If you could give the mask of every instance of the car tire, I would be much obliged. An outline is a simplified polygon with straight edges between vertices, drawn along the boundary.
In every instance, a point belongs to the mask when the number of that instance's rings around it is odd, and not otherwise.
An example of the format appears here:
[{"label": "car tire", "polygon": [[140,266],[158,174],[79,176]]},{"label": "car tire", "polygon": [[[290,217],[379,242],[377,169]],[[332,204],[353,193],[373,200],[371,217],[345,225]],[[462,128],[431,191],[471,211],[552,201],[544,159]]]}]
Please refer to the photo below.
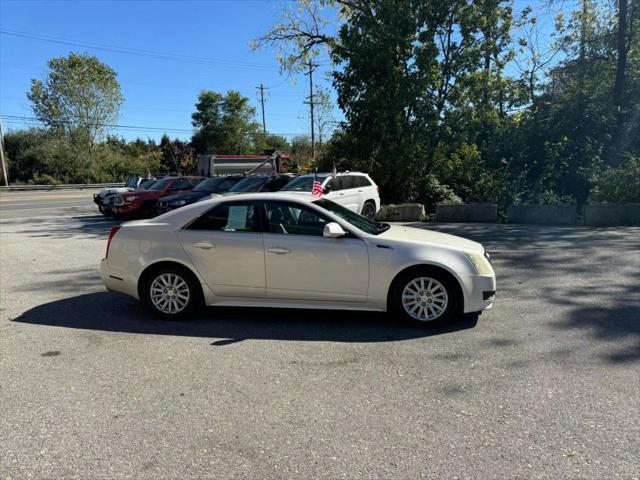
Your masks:
[{"label": "car tire", "polygon": [[147,275],[143,287],[142,296],[145,304],[158,318],[169,320],[183,320],[191,317],[202,304],[202,292],[197,278],[185,268],[166,266],[154,270]]},{"label": "car tire", "polygon": [[364,203],[361,214],[363,216],[370,219],[374,219],[377,212],[376,211],[376,207],[375,202],[369,200]]},{"label": "car tire", "polygon": [[142,204],[140,211],[140,214],[142,218],[146,219],[151,218],[154,216],[154,204],[152,203]]},{"label": "car tire", "polygon": [[436,268],[425,267],[411,269],[398,276],[394,281],[391,288],[389,299],[389,311],[406,323],[416,326],[429,328],[444,326],[462,318],[463,312],[463,303],[462,292],[456,280],[448,273]]}]

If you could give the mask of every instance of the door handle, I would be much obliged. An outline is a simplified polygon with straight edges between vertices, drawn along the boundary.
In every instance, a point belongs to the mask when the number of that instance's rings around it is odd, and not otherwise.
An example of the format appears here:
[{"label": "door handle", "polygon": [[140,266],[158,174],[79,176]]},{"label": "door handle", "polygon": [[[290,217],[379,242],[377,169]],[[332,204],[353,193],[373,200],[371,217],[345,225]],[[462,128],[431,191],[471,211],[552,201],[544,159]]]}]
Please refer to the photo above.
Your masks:
[{"label": "door handle", "polygon": [[266,249],[268,252],[277,254],[281,255],[288,254],[292,252],[292,250],[282,247],[274,247]]},{"label": "door handle", "polygon": [[193,246],[194,246],[201,249],[209,249],[214,248],[217,246],[215,244],[208,242],[198,242],[193,244]]}]

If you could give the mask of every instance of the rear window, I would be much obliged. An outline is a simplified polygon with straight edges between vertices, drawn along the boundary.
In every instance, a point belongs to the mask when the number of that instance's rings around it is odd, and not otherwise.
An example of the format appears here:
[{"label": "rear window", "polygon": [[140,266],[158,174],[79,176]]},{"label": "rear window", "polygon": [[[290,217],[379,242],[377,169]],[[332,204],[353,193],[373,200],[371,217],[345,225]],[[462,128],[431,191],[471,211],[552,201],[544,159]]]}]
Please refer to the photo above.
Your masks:
[{"label": "rear window", "polygon": [[367,177],[363,176],[355,176],[356,182],[357,187],[366,187],[371,186],[371,183]]}]

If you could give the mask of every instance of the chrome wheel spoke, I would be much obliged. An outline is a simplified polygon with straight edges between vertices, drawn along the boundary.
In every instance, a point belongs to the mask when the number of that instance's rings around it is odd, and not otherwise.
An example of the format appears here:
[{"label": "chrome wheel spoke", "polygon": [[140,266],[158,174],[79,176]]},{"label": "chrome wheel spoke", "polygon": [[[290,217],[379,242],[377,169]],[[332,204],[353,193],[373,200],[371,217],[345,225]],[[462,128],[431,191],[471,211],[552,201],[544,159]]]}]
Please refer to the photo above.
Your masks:
[{"label": "chrome wheel spoke", "polygon": [[153,306],[163,313],[168,314],[175,314],[181,312],[188,304],[190,297],[189,287],[185,280],[176,274],[170,273],[163,273],[154,279],[150,287],[150,298]]},{"label": "chrome wheel spoke", "polygon": [[420,277],[412,280],[405,286],[401,296],[402,305],[406,312],[413,318],[420,321],[432,321],[437,319],[446,311],[448,304],[448,296],[445,287],[436,279],[429,277]]}]

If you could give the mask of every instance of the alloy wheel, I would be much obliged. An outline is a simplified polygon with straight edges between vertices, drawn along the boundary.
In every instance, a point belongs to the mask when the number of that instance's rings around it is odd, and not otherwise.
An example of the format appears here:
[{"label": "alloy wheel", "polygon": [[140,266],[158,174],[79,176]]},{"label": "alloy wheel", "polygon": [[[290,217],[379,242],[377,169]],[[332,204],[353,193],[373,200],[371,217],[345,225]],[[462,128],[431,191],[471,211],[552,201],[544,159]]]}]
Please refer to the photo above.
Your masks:
[{"label": "alloy wheel", "polygon": [[165,314],[174,315],[183,311],[188,305],[191,294],[187,282],[180,276],[174,273],[163,273],[155,278],[151,284],[150,289],[150,298],[153,305],[156,309]]},{"label": "alloy wheel", "polygon": [[429,277],[419,277],[410,281],[403,290],[402,295],[402,305],[407,314],[416,320],[426,322],[435,320],[442,316],[446,310],[449,302],[448,294],[444,286],[436,279]]}]

